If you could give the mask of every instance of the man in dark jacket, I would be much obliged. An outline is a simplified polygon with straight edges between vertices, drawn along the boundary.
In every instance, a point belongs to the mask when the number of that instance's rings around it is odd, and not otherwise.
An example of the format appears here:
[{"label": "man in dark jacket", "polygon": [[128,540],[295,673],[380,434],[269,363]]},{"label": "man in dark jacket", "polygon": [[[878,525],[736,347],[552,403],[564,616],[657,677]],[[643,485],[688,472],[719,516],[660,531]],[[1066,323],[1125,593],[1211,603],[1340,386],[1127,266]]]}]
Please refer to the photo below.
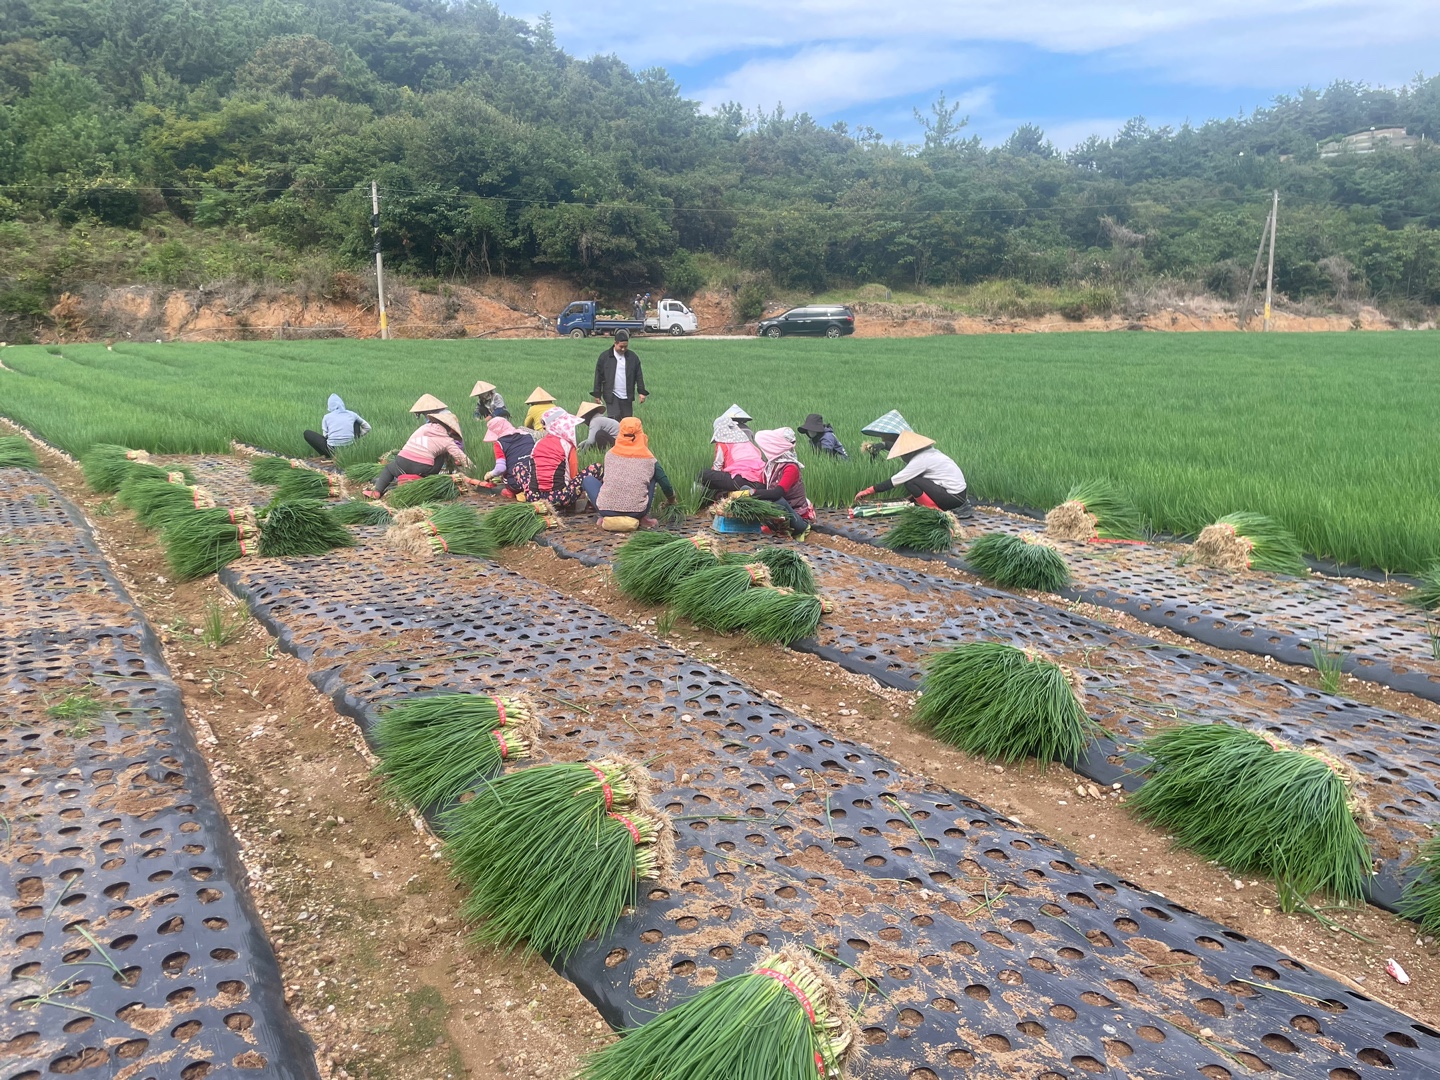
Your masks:
[{"label": "man in dark jacket", "polygon": [[634,403],[645,401],[647,392],[639,359],[628,347],[629,332],[621,328],[615,332],[613,346],[601,353],[597,360],[592,396],[598,402],[603,402],[608,417],[617,421],[632,416]]}]

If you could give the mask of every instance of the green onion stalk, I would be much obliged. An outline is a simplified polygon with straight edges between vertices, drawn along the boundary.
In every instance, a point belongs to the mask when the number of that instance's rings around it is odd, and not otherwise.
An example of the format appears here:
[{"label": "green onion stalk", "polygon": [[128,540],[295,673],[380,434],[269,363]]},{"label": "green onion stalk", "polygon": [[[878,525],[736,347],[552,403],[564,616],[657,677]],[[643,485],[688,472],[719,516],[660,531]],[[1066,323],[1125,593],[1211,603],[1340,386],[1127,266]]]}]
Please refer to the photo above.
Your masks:
[{"label": "green onion stalk", "polygon": [[1323,892],[1343,902],[1359,900],[1371,871],[1369,846],[1355,819],[1361,808],[1352,800],[1351,775],[1338,761],[1317,751],[1296,749],[1277,739],[1228,724],[1186,724],[1168,728],[1139,744],[1138,750],[1153,760],[1143,771],[1148,778],[1128,802],[1141,817],[1171,832],[1178,842],[1235,873],[1262,873],[1280,880],[1282,906],[1288,910],[1315,892]]},{"label": "green onion stalk", "polygon": [[713,539],[703,535],[686,538],[667,537],[662,543],[657,538],[665,534],[638,532],[617,550],[611,567],[617,586],[626,596],[643,603],[662,604],[668,601],[681,583],[693,574],[717,564],[718,557]]},{"label": "green onion stalk", "polygon": [[342,524],[349,525],[388,525],[392,519],[392,511],[384,503],[372,500],[360,499],[352,499],[329,509],[333,518]]},{"label": "green onion stalk", "polygon": [[859,1032],[834,981],[798,946],[789,946],[761,960],[751,971],[717,982],[589,1057],[575,1080],[819,1080],[842,1080],[858,1046]]},{"label": "green onion stalk", "polygon": [[726,606],[722,619],[735,624],[735,629],[742,630],[750,640],[762,643],[777,642],[788,646],[798,640],[814,637],[823,615],[831,610],[828,602],[816,596],[783,588],[758,588],[743,594]]},{"label": "green onion stalk", "polygon": [[1144,521],[1138,509],[1107,480],[1093,480],[1072,486],[1063,503],[1051,510],[1046,516],[1046,531],[1057,539],[1070,540],[1113,539],[1142,539],[1145,531]]},{"label": "green onion stalk", "polygon": [[1421,576],[1420,583],[1409,596],[1408,600],[1411,604],[1430,610],[1440,608],[1440,563],[1436,563],[1425,570]]},{"label": "green onion stalk", "polygon": [[774,586],[812,595],[816,590],[813,570],[807,558],[793,547],[778,545],[759,546],[725,553],[720,558],[724,564],[759,562],[770,570],[770,581]]},{"label": "green onion stalk", "polygon": [[785,514],[774,501],[764,500],[742,491],[727,496],[712,505],[711,512],[714,516],[747,523],[772,523],[785,520]]},{"label": "green onion stalk", "polygon": [[417,558],[426,559],[443,554],[449,554],[485,557],[493,552],[492,542],[479,514],[471,507],[459,503],[434,507],[415,507],[399,511],[385,536],[386,542]]},{"label": "green onion stalk", "polygon": [[291,472],[302,467],[299,463],[287,458],[273,455],[257,457],[252,463],[249,472],[250,479],[255,483],[267,485],[277,484]]},{"label": "green onion stalk", "polygon": [[730,628],[723,617],[712,621],[712,616],[720,615],[726,607],[744,593],[758,586],[768,585],[770,581],[769,570],[761,563],[722,563],[704,568],[688,576],[675,587],[671,596],[671,606],[676,613],[690,619],[696,625],[723,632]]},{"label": "green onion stalk", "polygon": [[23,436],[12,436],[0,437],[0,468],[14,468],[30,470],[38,470],[39,466],[38,460],[28,440]]},{"label": "green onion stalk", "polygon": [[558,527],[559,520],[548,502],[513,502],[500,505],[487,512],[481,520],[481,526],[485,533],[489,547],[493,549],[522,545],[531,541],[544,532],[547,527]]},{"label": "green onion stalk", "polygon": [[285,502],[273,502],[264,512],[259,552],[262,557],[285,557],[324,554],[332,549],[355,546],[356,540],[349,530],[331,516],[325,504],[316,500],[296,500]]},{"label": "green onion stalk", "polygon": [[958,521],[952,513],[922,506],[912,506],[903,512],[881,541],[885,546],[893,550],[911,550],[931,552],[948,551],[955,540],[963,534]]},{"label": "green onion stalk", "polygon": [[1029,649],[984,641],[969,643],[935,654],[927,661],[919,698],[913,715],[916,722],[942,740],[972,754],[1007,762],[1033,757],[1043,765],[1056,761],[1072,764],[1081,757],[1099,729],[1084,711],[1078,680],[1072,672]]},{"label": "green onion stalk", "polygon": [[291,469],[278,480],[275,497],[283,502],[299,499],[313,499],[322,500],[341,496],[343,492],[342,482],[339,478],[320,471],[302,467]]},{"label": "green onion stalk", "polygon": [[1422,846],[1418,860],[1420,867],[1418,875],[1411,880],[1404,890],[1399,908],[1401,914],[1419,924],[1423,932],[1428,935],[1440,934],[1440,837],[1433,837]]},{"label": "green onion stalk", "polygon": [[896,516],[914,508],[915,504],[907,500],[860,504],[851,507],[848,512],[848,517],[862,519],[874,517]]},{"label": "green onion stalk", "polygon": [[258,553],[259,532],[253,510],[247,507],[240,510],[217,508],[177,514],[166,519],[160,537],[171,569],[177,580],[188,581],[211,574],[239,558]]},{"label": "green onion stalk", "polygon": [[1251,569],[1306,577],[1309,572],[1299,543],[1285,527],[1272,518],[1257,513],[1237,512],[1221,518],[1201,531],[1192,549],[1199,562],[1226,569]]},{"label": "green onion stalk", "polygon": [[380,761],[376,771],[383,776],[386,793],[419,809],[446,804],[500,773],[505,762],[527,757],[538,727],[538,719],[525,699],[454,693],[418,698],[383,712],[373,731]]},{"label": "green onion stalk", "polygon": [[214,496],[206,488],[182,483],[183,476],[177,472],[168,475],[172,478],[160,479],[150,475],[128,477],[119,487],[116,500],[135,512],[140,522],[148,527],[156,527],[162,524],[162,519],[177,511],[208,509],[216,506]]},{"label": "green onion stalk", "polygon": [[424,504],[453,501],[459,497],[459,490],[455,482],[449,475],[438,473],[401,484],[397,484],[386,493],[386,500],[393,510],[417,506]]},{"label": "green onion stalk", "polygon": [[1070,572],[1064,558],[1041,537],[1027,532],[1023,537],[1000,533],[982,535],[971,543],[965,553],[966,562],[974,572],[1003,588],[1056,592],[1070,582]]},{"label": "green onion stalk", "polygon": [[346,467],[343,474],[346,480],[353,484],[369,484],[374,482],[385,467],[380,462],[366,461],[361,461]]},{"label": "green onion stalk", "polygon": [[142,450],[133,450],[115,444],[94,444],[82,455],[80,462],[87,483],[95,493],[114,494],[129,474],[132,464],[148,462],[149,454]]}]

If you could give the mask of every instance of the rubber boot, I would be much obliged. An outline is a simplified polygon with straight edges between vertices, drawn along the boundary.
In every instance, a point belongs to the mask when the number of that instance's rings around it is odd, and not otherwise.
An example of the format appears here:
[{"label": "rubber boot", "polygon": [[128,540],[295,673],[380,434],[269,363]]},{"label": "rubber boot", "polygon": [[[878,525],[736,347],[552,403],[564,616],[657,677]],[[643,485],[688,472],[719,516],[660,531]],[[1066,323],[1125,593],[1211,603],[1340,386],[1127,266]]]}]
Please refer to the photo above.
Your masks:
[{"label": "rubber boot", "polygon": [[917,505],[938,510],[938,506],[927,493],[923,493],[915,499]]}]

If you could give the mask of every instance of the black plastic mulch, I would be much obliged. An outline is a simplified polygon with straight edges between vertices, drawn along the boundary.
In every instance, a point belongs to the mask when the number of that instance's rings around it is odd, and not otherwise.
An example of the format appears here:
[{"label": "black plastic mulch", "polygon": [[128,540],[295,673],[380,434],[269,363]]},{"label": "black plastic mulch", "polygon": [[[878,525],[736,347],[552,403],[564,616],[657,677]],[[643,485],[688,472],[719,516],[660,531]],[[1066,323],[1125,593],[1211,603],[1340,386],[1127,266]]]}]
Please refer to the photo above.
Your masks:
[{"label": "black plastic mulch", "polygon": [[664,804],[675,813],[682,855],[673,881],[647,888],[644,902],[616,930],[559,966],[617,1027],[639,1023],[719,977],[741,971],[777,943],[794,939],[824,950],[854,967],[831,966],[859,1010],[869,1052],[856,1076],[931,1080],[942,1076],[1078,1078],[1090,1075],[1223,1078],[1269,1067],[1284,1075],[1338,1080],[1392,1068],[1407,1076],[1440,1076],[1440,1034],[1294,961],[1095,867],[1019,824],[770,703],[740,682],[550,589],[492,564],[456,558],[415,566],[369,544],[342,557],[234,564],[221,574],[342,710],[368,729],[378,706],[410,694],[452,691],[530,693],[547,713],[542,748],[556,757],[651,756]]},{"label": "black plastic mulch", "polygon": [[182,702],[148,626],[100,555],[81,516],[49,481],[30,473],[0,470],[0,533],[6,554],[0,574],[0,877],[6,897],[0,944],[9,974],[0,1031],[0,1077],[29,1080],[60,1074],[144,1077],[264,1076],[302,1079],[316,1076],[310,1044],[284,1006],[279,968],[244,887],[246,875],[184,715]]}]

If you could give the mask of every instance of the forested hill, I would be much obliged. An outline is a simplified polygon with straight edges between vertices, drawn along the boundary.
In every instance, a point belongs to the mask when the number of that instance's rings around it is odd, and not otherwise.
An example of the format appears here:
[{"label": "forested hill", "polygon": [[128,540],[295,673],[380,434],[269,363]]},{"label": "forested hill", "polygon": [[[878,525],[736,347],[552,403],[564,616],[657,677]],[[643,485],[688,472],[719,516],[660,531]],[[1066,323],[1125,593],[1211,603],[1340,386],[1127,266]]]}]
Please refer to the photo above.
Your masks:
[{"label": "forested hill", "polygon": [[[302,253],[362,261],[369,250],[369,180],[381,182],[386,256],[417,275],[560,272],[609,290],[662,284],[683,294],[716,265],[788,288],[818,288],[836,280],[931,285],[1009,277],[1040,284],[1115,283],[1169,275],[1232,296],[1245,287],[1272,187],[1283,198],[1276,284],[1292,297],[1373,296],[1396,305],[1440,304],[1440,76],[1392,91],[1344,83],[1279,99],[1251,115],[1168,130],[1134,119],[1118,136],[1058,154],[1037,128],[1020,128],[1002,146],[984,147],[949,108],[933,108],[924,145],[911,146],[782,112],[749,116],[738,105],[711,115],[683,97],[663,70],[633,71],[616,55],[579,60],[558,49],[547,24],[534,27],[478,0],[0,0],[0,242],[12,256],[0,264],[0,294],[31,305],[78,280],[121,276],[186,284],[219,277],[282,277]],[[1407,149],[1320,157],[1318,142],[1372,127],[1402,127],[1428,140]]]}]

